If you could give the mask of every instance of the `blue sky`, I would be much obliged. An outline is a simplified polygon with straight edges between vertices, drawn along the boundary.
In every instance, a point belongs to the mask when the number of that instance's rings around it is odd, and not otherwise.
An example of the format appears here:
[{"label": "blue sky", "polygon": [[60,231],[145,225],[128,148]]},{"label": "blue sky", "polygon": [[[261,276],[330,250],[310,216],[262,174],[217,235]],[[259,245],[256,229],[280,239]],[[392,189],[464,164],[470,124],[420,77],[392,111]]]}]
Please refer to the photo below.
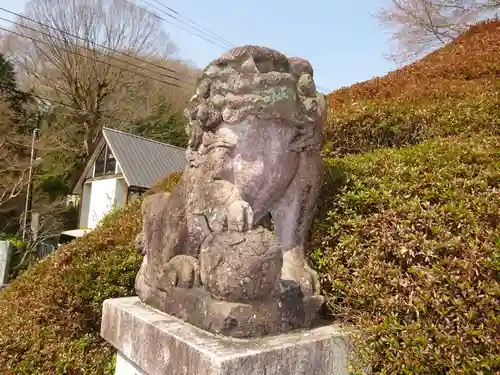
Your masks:
[{"label": "blue sky", "polygon": [[[199,0],[158,0],[176,11],[236,45],[254,44],[271,47],[288,55],[306,58],[314,65],[316,84],[322,88],[331,90],[382,75],[395,68],[394,64],[383,58],[382,54],[387,51],[387,34],[377,23],[372,14],[388,0],[335,1],[331,0],[254,0],[250,1],[234,0],[203,1]],[[221,47],[211,44],[200,38],[169,24],[165,24],[165,28],[179,48],[179,57],[189,60],[202,67],[225,50]],[[0,7],[20,13],[24,8],[26,1],[0,0]],[[137,4],[153,10],[138,0]],[[2,11],[0,17],[11,18]],[[154,0],[145,0],[154,5]],[[166,18],[164,14],[156,12]],[[0,22],[4,26],[6,22]]]}]

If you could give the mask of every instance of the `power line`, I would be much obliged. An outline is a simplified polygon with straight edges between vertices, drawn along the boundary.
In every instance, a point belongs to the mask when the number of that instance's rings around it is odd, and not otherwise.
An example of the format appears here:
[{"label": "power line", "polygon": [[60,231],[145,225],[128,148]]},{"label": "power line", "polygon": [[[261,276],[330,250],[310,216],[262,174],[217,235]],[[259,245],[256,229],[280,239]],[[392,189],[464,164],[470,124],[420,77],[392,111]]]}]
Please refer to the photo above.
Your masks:
[{"label": "power line", "polygon": [[[193,79],[197,78],[177,71],[123,52],[111,48],[93,41],[65,31],[32,19],[23,15],[8,10],[0,6],[0,10],[57,31],[110,51],[128,57],[149,65],[154,66],[160,69]],[[195,29],[212,38],[211,34],[229,47],[235,47],[235,45],[222,37],[212,32],[201,25],[177,12],[175,9],[163,4],[157,0],[152,0],[179,16],[185,19],[189,22],[199,27]],[[124,0],[141,10],[157,18],[182,29],[208,42],[216,45],[222,48],[226,47],[178,25],[158,15],[127,0]],[[183,81],[176,77],[166,74],[160,72],[156,72],[129,62],[126,63],[140,69],[142,69],[154,74],[158,74],[177,81],[191,85],[189,82]],[[176,20],[185,24],[187,24],[176,17],[153,5],[144,0],[142,1],[159,11]],[[1,17],[0,19],[10,22],[19,26],[27,28],[40,33],[54,37],[48,34],[21,24],[9,20]],[[327,93],[333,91],[317,84],[317,88]],[[146,75],[121,68],[122,69],[131,73],[141,75],[148,78],[155,79]],[[181,88],[188,90],[188,89],[169,82],[160,80],[160,82],[166,83]],[[83,46],[78,46],[80,47],[100,54],[106,56],[105,54],[96,51]],[[116,61],[124,61],[119,59],[115,57]],[[60,40],[66,42],[64,39],[58,38]],[[207,31],[204,33],[200,28]],[[21,35],[23,38],[28,36]],[[48,44],[41,41],[38,42]],[[101,61],[106,64],[111,64]],[[72,51],[67,51],[71,53]]]},{"label": "power line", "polygon": [[[25,25],[0,17],[0,20],[3,20],[9,22],[22,28],[28,29],[40,34],[53,38],[63,42],[67,42],[66,40],[60,37],[55,36]],[[130,65],[139,69],[142,69],[150,72],[150,73],[162,75],[168,78],[173,79],[182,83],[187,83],[182,81],[177,77],[165,74],[166,73],[155,72],[149,69],[121,59],[114,57],[113,58],[118,61]],[[108,55],[90,48],[76,44],[77,43],[70,43],[75,46],[103,56],[108,56]],[[22,34],[7,30],[7,31],[20,36],[31,39],[50,46],[50,44]],[[121,68],[122,69],[129,72],[133,74],[138,74],[148,78],[155,79],[152,77],[148,76],[141,73],[131,71],[127,69]],[[70,51],[61,47],[60,48],[66,51],[72,53],[85,57],[90,58],[90,57],[76,53],[75,51]],[[159,81],[162,82],[173,85],[180,88],[185,88],[173,83],[161,80]],[[51,28],[60,32],[65,33],[65,31],[55,28],[51,27]],[[84,40],[88,43],[92,43],[92,42],[83,38],[77,37]],[[99,60],[101,62],[109,65],[114,66],[106,62]],[[117,52],[115,51],[109,48],[110,51]],[[36,21],[33,22],[37,23]]]},{"label": "power line", "polygon": [[[223,37],[213,32],[196,22],[183,15],[179,12],[158,0],[149,0],[158,4],[176,15],[175,16],[166,12],[147,2],[147,0],[141,0],[145,3],[151,6],[157,10],[178,21],[186,25],[188,24],[177,17],[180,17],[195,26],[188,25],[190,27],[191,27],[207,36],[218,40],[230,48],[236,47],[236,45]],[[320,85],[316,85],[318,89],[327,93],[331,92],[332,90]],[[200,36],[198,35],[188,30],[185,30],[196,36]],[[220,47],[224,48],[226,47],[216,43]],[[145,10],[145,9],[139,7],[140,9]],[[173,24],[178,27],[180,26]],[[213,44],[215,43],[209,41]],[[138,5],[132,4],[136,6]],[[161,19],[161,17],[157,17]],[[168,22],[172,24],[172,22]],[[205,40],[205,38],[201,38]],[[152,15],[156,16],[155,14]]]},{"label": "power line", "polygon": [[[55,103],[72,110],[75,111],[80,111],[77,109],[73,108],[68,104],[58,100],[52,99],[36,94],[32,93],[28,93],[29,96],[37,98],[43,101],[45,105],[46,103],[44,102],[50,102],[51,104]],[[103,113],[100,113],[100,116],[123,122],[130,122],[130,119],[126,120],[115,116]]]},{"label": "power line", "polygon": [[[2,7],[0,7],[0,10],[6,12],[15,16],[54,30],[65,34],[74,38],[76,38],[99,47],[122,55],[156,67],[163,70],[183,76],[190,78],[197,78],[185,73],[179,72],[173,69],[168,68],[152,62],[145,60],[133,55],[113,49],[104,45],[100,44],[95,41],[90,40],[71,33],[55,27],[51,26],[18,13],[9,10]],[[166,76],[174,79],[179,80],[177,77],[173,77],[166,75]],[[13,21],[7,20],[9,22]]]},{"label": "power line", "polygon": [[184,16],[178,12],[174,9],[162,3],[158,0],[151,0],[153,1],[176,15],[176,16],[169,14],[167,14],[171,17],[182,23],[187,24],[183,21],[178,19],[178,16],[182,18],[193,25],[195,26],[190,26],[206,35],[211,34],[212,37],[218,40],[232,48],[237,46],[231,42],[219,35],[213,32],[192,20]]},{"label": "power line", "polygon": [[[209,39],[182,26],[178,25],[167,19],[149,10],[131,2],[128,0],[124,0],[132,5],[153,16],[165,22],[177,27],[190,33],[212,44],[227,50],[227,46],[222,45],[216,41]],[[168,14],[168,13],[154,5],[144,0],[143,2],[160,12],[165,14],[168,16],[172,16]]]},{"label": "power line", "polygon": [[[169,17],[176,20],[201,33],[202,35],[199,34],[190,30],[185,27],[176,24],[163,18],[160,19],[192,34],[210,43],[218,46],[224,49],[231,48],[233,47],[233,45],[224,41],[217,37],[214,37],[200,29],[192,26],[163,10],[152,4],[146,0],[141,1],[146,4]],[[163,6],[163,4],[157,1],[156,2]],[[158,17],[155,13],[151,13],[157,17]],[[146,9],[142,8],[141,9],[146,11]],[[219,39],[220,41],[216,40]]]},{"label": "power line", "polygon": [[[154,81],[161,82],[168,85],[190,91],[192,90],[179,85],[178,84],[159,79],[156,79],[143,73],[131,71],[122,67],[117,66],[105,61],[99,60],[99,62],[109,66],[117,68],[121,70],[126,71],[132,74],[139,75],[150,79]],[[26,38],[39,43],[44,44],[50,47],[51,45],[48,43],[40,40],[33,37],[28,36],[0,27],[0,30],[25,38]],[[39,33],[64,41],[60,38],[55,37],[51,35],[29,27],[22,25],[4,18],[0,16],[0,19],[7,21],[32,30]],[[91,57],[77,52],[66,49],[62,47],[57,47],[60,49],[69,53],[89,59]],[[144,70],[144,68],[136,65],[134,65],[129,62],[113,57],[118,61],[124,62],[126,64],[132,65]],[[82,46],[74,45],[76,46],[90,51],[94,53],[98,53],[104,55],[96,51]]]},{"label": "power line", "polygon": [[[132,3],[128,0],[125,0],[134,6],[161,20],[184,30],[208,42],[224,49],[237,47],[236,45],[219,35],[213,32],[178,12],[174,9],[162,3],[158,0],[150,0],[169,10],[169,11],[191,23],[196,26],[192,26],[181,20],[179,18],[152,4],[147,0],[142,0],[142,2],[171,18],[176,20],[200,32],[205,36],[200,35],[191,31],[168,20],[144,8]],[[318,89],[327,93],[333,91],[323,86],[316,85]],[[215,41],[206,38],[217,39]],[[219,41],[225,45],[221,45],[218,41]]]}]

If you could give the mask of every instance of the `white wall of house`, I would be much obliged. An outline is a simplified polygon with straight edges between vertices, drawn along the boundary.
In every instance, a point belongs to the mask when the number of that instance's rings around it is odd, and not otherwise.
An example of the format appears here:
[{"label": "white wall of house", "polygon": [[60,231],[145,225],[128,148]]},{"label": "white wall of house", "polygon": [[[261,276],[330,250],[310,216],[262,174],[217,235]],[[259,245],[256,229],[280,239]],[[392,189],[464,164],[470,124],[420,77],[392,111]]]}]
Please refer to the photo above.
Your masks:
[{"label": "white wall of house", "polygon": [[83,183],[83,189],[81,197],[80,206],[80,214],[78,226],[79,229],[88,229],[90,206],[91,193],[92,183]]},{"label": "white wall of house", "polygon": [[126,182],[124,178],[120,178],[116,180],[116,188],[115,201],[115,205],[118,207],[123,207],[125,206],[127,202],[127,198],[128,188]]},{"label": "white wall of house", "polygon": [[89,208],[88,223],[87,228],[94,229],[106,214],[115,206],[123,206],[126,202],[126,186],[123,178],[107,178],[105,179],[92,181],[91,186]]}]

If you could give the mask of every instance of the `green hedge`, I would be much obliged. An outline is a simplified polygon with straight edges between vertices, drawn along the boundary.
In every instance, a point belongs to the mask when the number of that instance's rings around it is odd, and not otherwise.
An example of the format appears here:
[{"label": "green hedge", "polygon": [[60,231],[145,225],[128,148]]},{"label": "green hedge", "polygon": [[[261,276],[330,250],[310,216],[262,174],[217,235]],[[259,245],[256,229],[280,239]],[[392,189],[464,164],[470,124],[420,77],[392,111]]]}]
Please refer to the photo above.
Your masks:
[{"label": "green hedge", "polygon": [[500,137],[476,137],[437,139],[403,149],[383,149],[362,155],[339,158],[327,158],[328,176],[313,233],[314,262],[322,277],[324,290],[330,313],[338,320],[357,327],[361,334],[355,339],[359,356],[372,365],[376,374],[491,374],[500,372],[500,283]]},{"label": "green hedge", "polygon": [[[321,278],[329,312],[342,324],[357,326],[361,336],[354,337],[358,355],[371,364],[377,374],[492,374],[500,368],[500,345],[498,333],[500,311],[498,306],[500,263],[500,137],[445,137],[402,149],[383,149],[362,155],[339,158],[326,156],[327,177],[320,207],[312,233],[312,258]],[[16,374],[112,374],[113,350],[99,336],[101,305],[104,299],[132,295],[135,275],[141,260],[132,244],[140,224],[139,200],[126,209],[107,218],[101,228],[63,248],[27,271],[0,295],[0,369],[7,374],[9,370]],[[170,189],[178,179],[178,174],[154,190]]]},{"label": "green hedge", "polygon": [[44,374],[113,374],[112,364],[113,350],[99,336],[101,309],[102,301],[108,298],[133,295],[135,274],[140,264],[140,257],[132,243],[140,223],[139,200],[123,211],[115,213],[104,221],[102,229],[97,230],[69,244],[30,268],[0,294],[0,373],[8,375],[10,370],[13,374],[40,375]]},{"label": "green hedge", "polygon": [[365,100],[355,104],[339,107],[329,112],[326,130],[327,146],[331,156],[338,156],[368,152],[379,148],[390,147],[402,147],[415,144],[436,137],[482,133],[486,135],[500,135],[500,79],[496,88],[482,91],[478,96],[473,95],[458,99],[453,99],[412,102],[389,102],[378,100]]},{"label": "green hedge", "polygon": [[[16,374],[36,375],[49,374],[114,374],[114,350],[99,337],[102,303],[105,299],[134,295],[134,281],[142,259],[135,247],[134,240],[139,230],[141,221],[140,211],[141,199],[121,210],[111,213],[102,222],[101,227],[65,246],[32,267],[0,294],[0,374],[8,374],[8,370]],[[160,191],[169,191],[180,178],[180,174],[175,173],[153,188],[148,194]]]}]

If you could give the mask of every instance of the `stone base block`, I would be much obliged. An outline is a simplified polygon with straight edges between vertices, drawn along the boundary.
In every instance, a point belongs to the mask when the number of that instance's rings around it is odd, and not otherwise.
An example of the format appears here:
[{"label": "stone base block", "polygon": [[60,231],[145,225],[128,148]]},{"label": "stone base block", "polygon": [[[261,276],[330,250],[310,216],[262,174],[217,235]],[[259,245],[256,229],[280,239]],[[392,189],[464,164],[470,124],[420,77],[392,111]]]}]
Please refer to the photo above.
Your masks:
[{"label": "stone base block", "polygon": [[123,354],[119,352],[118,351],[116,361],[115,374],[124,375],[148,375],[148,374],[141,370],[137,365],[132,362]]},{"label": "stone base block", "polygon": [[287,290],[267,300],[250,303],[238,303],[213,299],[203,288],[183,288],[175,287],[169,288],[164,291],[156,290],[150,287],[138,288],[138,294],[143,302],[150,306],[209,332],[239,338],[249,338],[286,333],[298,328],[311,328],[316,322],[316,314],[323,304],[323,297],[319,296],[303,297],[298,285],[294,283],[293,287],[282,286],[281,290]]},{"label": "stone base block", "polygon": [[203,330],[143,304],[137,297],[131,297],[104,301],[101,331],[101,335],[118,350],[116,375],[279,375],[347,375],[347,350],[348,346],[346,336],[336,325],[326,325],[308,330],[299,330],[276,336],[251,339],[239,339],[216,335]]}]

